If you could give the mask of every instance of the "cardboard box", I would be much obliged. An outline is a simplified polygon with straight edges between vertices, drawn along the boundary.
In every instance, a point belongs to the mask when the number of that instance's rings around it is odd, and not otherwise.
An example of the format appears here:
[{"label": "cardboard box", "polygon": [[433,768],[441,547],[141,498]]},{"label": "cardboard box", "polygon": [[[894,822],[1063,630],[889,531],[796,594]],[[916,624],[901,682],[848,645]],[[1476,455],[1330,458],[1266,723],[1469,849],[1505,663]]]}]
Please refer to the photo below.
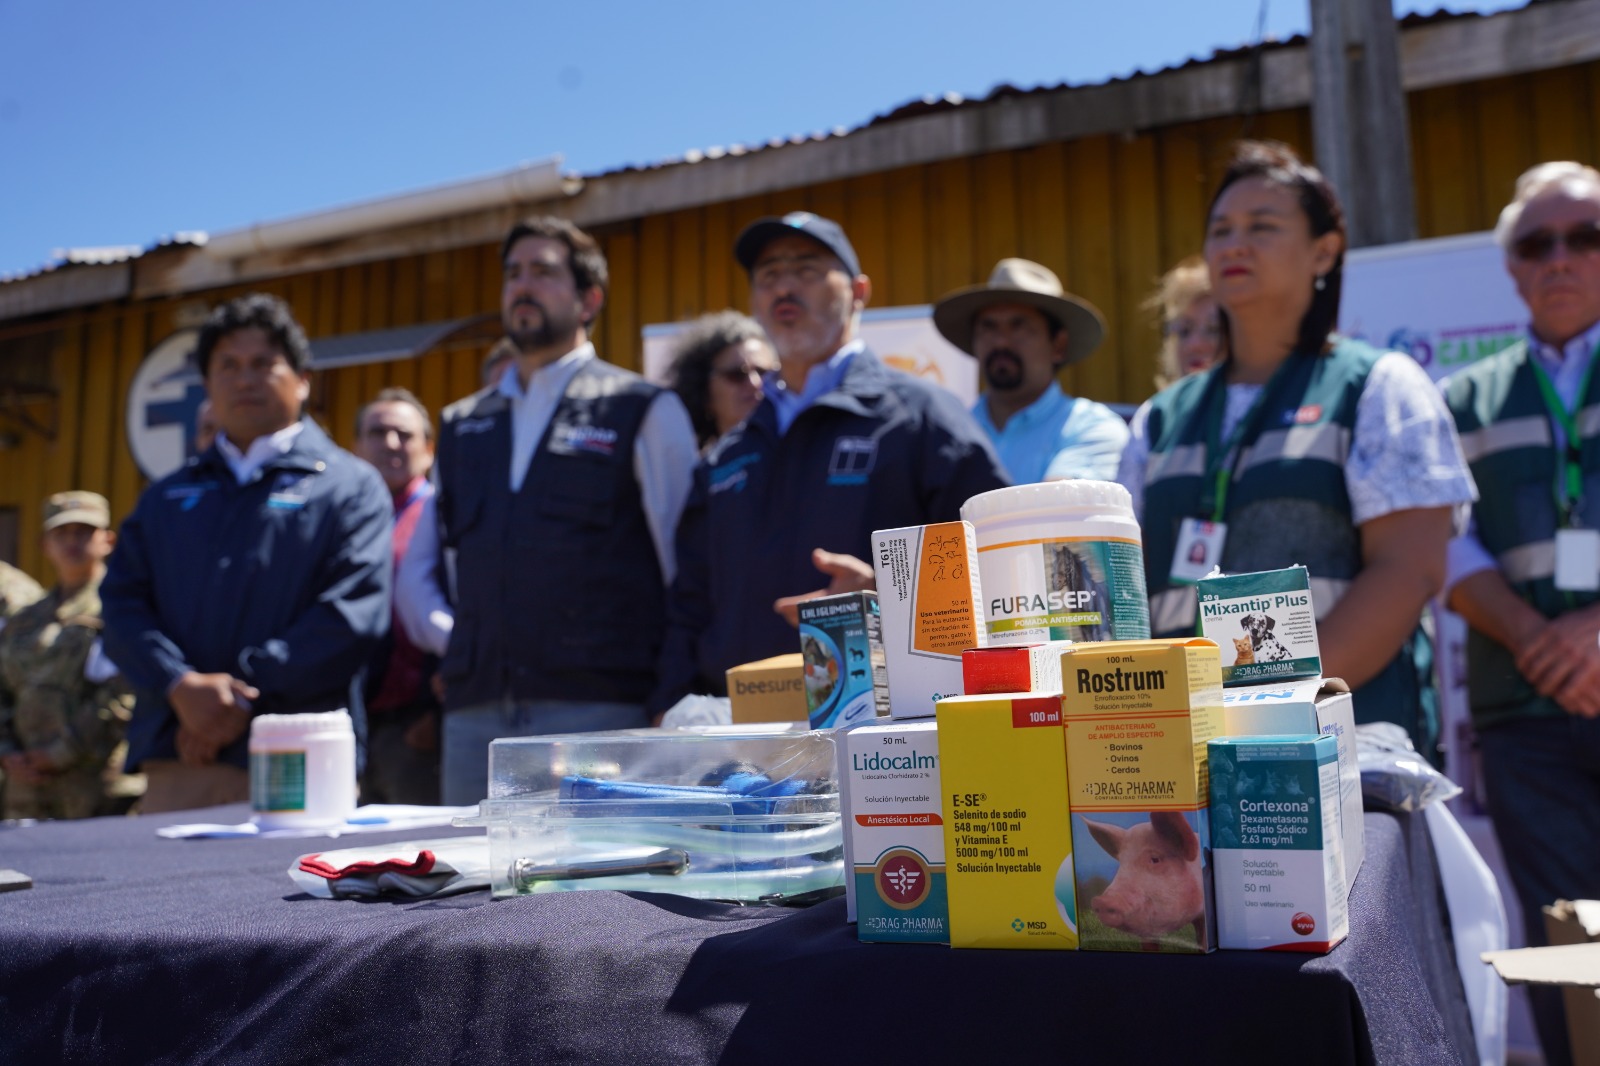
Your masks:
[{"label": "cardboard box", "polygon": [[1212,641],[1189,639],[1083,643],[1062,653],[1063,702],[1081,941],[1084,949],[1200,953],[1215,949],[1215,918],[1210,871],[1208,742],[1222,733],[1222,694],[1219,653]]},{"label": "cardboard box", "polygon": [[888,674],[891,717],[912,718],[933,716],[938,699],[962,693],[962,654],[967,648],[988,646],[979,582],[975,537],[971,524],[961,521],[873,532],[873,553]]},{"label": "cardboard box", "polygon": [[1551,941],[1550,946],[1504,950],[1482,953],[1481,960],[1492,965],[1507,984],[1523,983],[1562,986],[1573,1062],[1580,1063],[1600,1062],[1600,965],[1600,901],[1559,901],[1544,908],[1546,929]]},{"label": "cardboard box", "polygon": [[1079,946],[1070,820],[1067,806],[1068,784],[1059,695],[1031,694],[956,696],[939,701],[937,715],[951,946],[1069,950]]},{"label": "cardboard box", "polygon": [[725,672],[733,723],[806,721],[807,717],[804,689],[802,656],[798,653],[791,653],[734,667]]},{"label": "cardboard box", "polygon": [[859,940],[885,942],[949,943],[945,846],[936,722],[930,718],[912,721],[867,723],[838,735],[844,758],[841,794],[848,794],[845,834],[847,854],[847,896],[853,897]]},{"label": "cardboard box", "polygon": [[804,600],[798,606],[799,629],[806,703],[812,729],[837,728],[888,714],[888,685],[876,592],[864,591]]},{"label": "cardboard box", "polygon": [[1210,742],[1212,860],[1219,948],[1327,953],[1348,935],[1349,927],[1341,815],[1337,741],[1332,735],[1223,737]]},{"label": "cardboard box", "polygon": [[1222,653],[1222,674],[1224,686],[1242,685],[1320,677],[1322,672],[1314,606],[1306,567],[1298,566],[1278,570],[1203,578],[1196,584],[1202,636],[1217,643]]},{"label": "cardboard box", "polygon": [[1061,692],[1060,659],[1062,651],[1071,646],[1071,641],[1062,640],[1039,643],[967,649],[962,656],[963,690],[966,695],[1026,692],[1057,693]]},{"label": "cardboard box", "polygon": [[1313,734],[1331,735],[1337,740],[1341,804],[1341,820],[1347,888],[1352,885],[1364,861],[1364,815],[1352,701],[1348,687],[1342,680],[1317,678],[1284,684],[1271,684],[1225,689],[1223,696],[1223,736],[1246,736]]}]

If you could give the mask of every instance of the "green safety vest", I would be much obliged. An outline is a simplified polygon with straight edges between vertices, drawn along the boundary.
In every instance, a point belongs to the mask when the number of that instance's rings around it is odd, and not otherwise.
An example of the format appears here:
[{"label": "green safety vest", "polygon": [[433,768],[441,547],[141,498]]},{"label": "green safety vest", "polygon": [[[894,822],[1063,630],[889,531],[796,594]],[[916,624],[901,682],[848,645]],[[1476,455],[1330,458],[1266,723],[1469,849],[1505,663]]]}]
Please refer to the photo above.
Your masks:
[{"label": "green safety vest", "polygon": [[[1515,593],[1548,618],[1600,600],[1595,592],[1564,592],[1554,588],[1555,534],[1559,523],[1555,498],[1558,458],[1551,429],[1551,415],[1541,395],[1525,340],[1450,377],[1445,392],[1480,496],[1474,510],[1478,539],[1496,560],[1501,574]],[[1473,628],[1468,635],[1468,671],[1472,720],[1478,728],[1516,718],[1566,716],[1556,701],[1539,695],[1517,671],[1511,651]],[[1583,490],[1576,516],[1584,528],[1600,528],[1600,381],[1594,375],[1577,408]]]},{"label": "green safety vest", "polygon": [[[1327,355],[1293,355],[1263,396],[1266,406],[1246,421],[1226,495],[1227,534],[1221,565],[1225,573],[1240,573],[1306,565],[1319,620],[1337,604],[1363,566],[1359,533],[1354,523],[1343,469],[1352,444],[1358,404],[1372,368],[1383,352],[1357,341],[1341,338]],[[1206,508],[1209,411],[1222,400],[1224,366],[1183,380],[1154,397],[1146,430],[1150,448],[1144,491],[1143,534],[1152,634],[1175,637],[1196,632],[1197,603],[1194,586],[1171,583],[1170,571],[1180,524],[1184,518],[1212,519]],[[1394,659],[1375,677],[1353,693],[1356,722],[1391,721],[1406,728],[1421,751],[1431,752],[1438,735],[1436,700],[1431,683],[1432,648],[1420,625]]]}]

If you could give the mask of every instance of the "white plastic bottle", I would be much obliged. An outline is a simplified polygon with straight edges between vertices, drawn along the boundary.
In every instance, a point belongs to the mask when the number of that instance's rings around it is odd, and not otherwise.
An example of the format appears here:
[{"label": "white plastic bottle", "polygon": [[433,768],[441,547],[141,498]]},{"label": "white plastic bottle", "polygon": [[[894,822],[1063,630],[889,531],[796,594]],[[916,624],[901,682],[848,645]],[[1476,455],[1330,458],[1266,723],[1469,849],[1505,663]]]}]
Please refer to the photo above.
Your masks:
[{"label": "white plastic bottle", "polygon": [[252,820],[263,829],[324,827],[344,823],[356,808],[355,739],[351,719],[345,709],[331,712],[257,716],[252,720],[249,747]]},{"label": "white plastic bottle", "polygon": [[1073,480],[1020,485],[979,494],[966,501],[960,514],[975,530],[985,617],[991,645],[1023,644],[1054,640],[1080,641],[1146,639],[1150,634],[1141,534],[1128,490],[1113,482]]}]

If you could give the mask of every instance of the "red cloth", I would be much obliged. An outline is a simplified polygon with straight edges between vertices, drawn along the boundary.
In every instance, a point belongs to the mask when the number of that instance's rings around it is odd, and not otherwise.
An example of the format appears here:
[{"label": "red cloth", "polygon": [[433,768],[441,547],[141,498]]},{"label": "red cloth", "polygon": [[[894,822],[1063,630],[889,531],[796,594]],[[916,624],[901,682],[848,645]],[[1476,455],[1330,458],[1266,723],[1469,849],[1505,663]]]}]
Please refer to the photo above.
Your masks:
[{"label": "red cloth", "polygon": [[[406,707],[416,702],[425,695],[426,654],[409,640],[397,614],[391,618],[392,647],[378,690],[367,703],[368,712],[380,713]],[[396,514],[393,532],[393,566],[396,573],[412,538],[424,501],[432,493],[426,477],[417,477],[393,498]]]}]

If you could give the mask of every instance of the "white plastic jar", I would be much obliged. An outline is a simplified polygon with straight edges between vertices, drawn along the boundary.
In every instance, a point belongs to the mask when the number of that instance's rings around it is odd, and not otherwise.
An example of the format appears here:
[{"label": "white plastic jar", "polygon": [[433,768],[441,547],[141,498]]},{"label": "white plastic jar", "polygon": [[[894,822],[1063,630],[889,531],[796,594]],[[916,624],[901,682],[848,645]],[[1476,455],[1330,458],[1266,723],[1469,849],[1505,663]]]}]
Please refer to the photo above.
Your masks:
[{"label": "white plastic jar", "polygon": [[256,716],[252,721],[248,749],[249,755],[252,820],[263,829],[324,827],[344,823],[356,809],[355,739],[350,715],[344,709],[331,712]]},{"label": "white plastic jar", "polygon": [[1147,639],[1150,634],[1141,534],[1128,490],[1113,482],[1073,480],[1020,485],[979,494],[964,503],[960,516],[974,526],[986,625],[992,645],[1026,644],[1052,640],[1077,641]]}]

